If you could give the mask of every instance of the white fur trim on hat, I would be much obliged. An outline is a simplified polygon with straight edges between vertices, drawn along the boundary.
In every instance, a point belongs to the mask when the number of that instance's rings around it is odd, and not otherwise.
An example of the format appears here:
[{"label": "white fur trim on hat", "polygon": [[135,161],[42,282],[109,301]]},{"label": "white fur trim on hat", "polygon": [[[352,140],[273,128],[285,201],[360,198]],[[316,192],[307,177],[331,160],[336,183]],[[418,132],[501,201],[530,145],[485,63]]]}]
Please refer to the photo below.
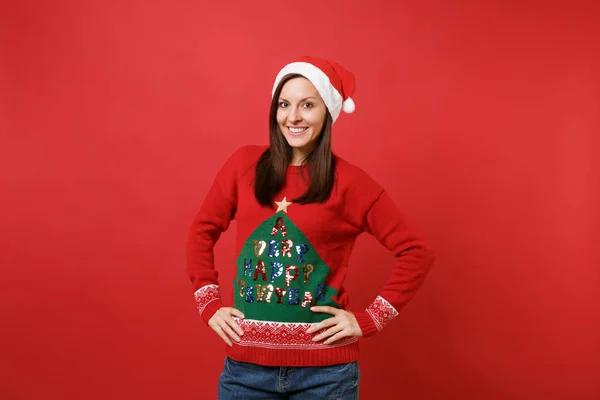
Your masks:
[{"label": "white fur trim on hat", "polygon": [[[312,64],[304,62],[295,62],[287,65],[280,71],[276,78],[272,92],[272,96],[273,96],[277,87],[281,80],[285,75],[293,73],[302,75],[310,81],[316,88],[326,105],[331,115],[333,122],[337,119],[342,109],[343,98],[331,83],[327,75],[317,67]],[[352,107],[353,112],[354,107]]]}]

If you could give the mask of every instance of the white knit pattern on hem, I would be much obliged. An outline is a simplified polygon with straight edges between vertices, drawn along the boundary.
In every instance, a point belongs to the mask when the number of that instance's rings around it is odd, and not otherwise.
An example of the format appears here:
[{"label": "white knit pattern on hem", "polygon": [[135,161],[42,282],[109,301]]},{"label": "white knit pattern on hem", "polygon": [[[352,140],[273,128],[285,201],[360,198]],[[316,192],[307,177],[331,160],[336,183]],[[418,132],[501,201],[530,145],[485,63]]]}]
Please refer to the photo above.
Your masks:
[{"label": "white knit pattern on hem", "polygon": [[312,333],[307,333],[306,330],[315,324],[310,323],[292,322],[285,323],[281,322],[268,321],[245,319],[241,319],[234,317],[234,319],[245,333],[240,337],[241,341],[234,343],[241,346],[262,347],[272,349],[322,350],[324,349],[345,346],[356,342],[359,337],[345,337],[333,343],[327,345],[323,343],[326,339],[315,343],[311,339],[328,328]]}]

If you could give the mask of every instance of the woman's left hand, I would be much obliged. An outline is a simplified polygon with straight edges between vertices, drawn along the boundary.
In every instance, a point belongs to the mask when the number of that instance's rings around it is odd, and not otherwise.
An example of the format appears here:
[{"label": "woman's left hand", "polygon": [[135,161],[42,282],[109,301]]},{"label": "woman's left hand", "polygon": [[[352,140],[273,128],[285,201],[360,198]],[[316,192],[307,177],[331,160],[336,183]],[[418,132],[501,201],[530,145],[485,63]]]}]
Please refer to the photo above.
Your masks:
[{"label": "woman's left hand", "polygon": [[345,337],[354,336],[364,336],[354,315],[350,312],[328,306],[315,306],[311,307],[311,311],[331,314],[333,317],[324,320],[310,327],[307,331],[307,333],[314,333],[326,328],[330,328],[311,339],[314,341],[320,341],[327,338],[323,344],[330,344]]}]

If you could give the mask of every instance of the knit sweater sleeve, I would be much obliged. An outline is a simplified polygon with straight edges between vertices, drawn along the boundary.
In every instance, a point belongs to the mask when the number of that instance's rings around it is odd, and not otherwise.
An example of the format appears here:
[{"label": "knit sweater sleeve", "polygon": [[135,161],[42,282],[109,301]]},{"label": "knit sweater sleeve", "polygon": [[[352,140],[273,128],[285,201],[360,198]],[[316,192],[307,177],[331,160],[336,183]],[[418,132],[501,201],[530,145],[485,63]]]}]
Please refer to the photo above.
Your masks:
[{"label": "knit sweater sleeve", "polygon": [[376,299],[369,305],[365,311],[354,313],[364,337],[369,337],[382,330],[384,326],[397,316],[399,312],[413,297],[423,282],[434,260],[434,255],[428,244],[418,231],[408,220],[385,191],[382,188],[379,194],[369,208],[364,217],[362,229],[372,235],[386,248],[391,251],[395,259],[395,265],[390,275]]},{"label": "knit sweater sleeve", "polygon": [[213,249],[221,234],[226,231],[235,215],[237,206],[237,185],[239,166],[244,156],[244,148],[240,148],[227,160],[218,173],[204,200],[200,209],[193,220],[189,233],[187,243],[187,256],[186,271],[191,281],[198,310],[203,319],[207,323],[216,311],[223,306],[219,290],[218,273],[215,269]]}]

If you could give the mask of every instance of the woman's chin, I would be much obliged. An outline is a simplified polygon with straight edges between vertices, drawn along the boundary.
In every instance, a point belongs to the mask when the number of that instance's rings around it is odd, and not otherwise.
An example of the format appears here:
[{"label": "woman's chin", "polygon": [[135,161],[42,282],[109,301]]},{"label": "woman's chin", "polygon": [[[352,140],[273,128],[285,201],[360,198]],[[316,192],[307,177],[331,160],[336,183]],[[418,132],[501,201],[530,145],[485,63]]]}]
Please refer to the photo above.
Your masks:
[{"label": "woman's chin", "polygon": [[304,148],[307,147],[309,141],[305,138],[301,138],[285,136],[286,140],[290,146],[291,147],[299,150]]}]

